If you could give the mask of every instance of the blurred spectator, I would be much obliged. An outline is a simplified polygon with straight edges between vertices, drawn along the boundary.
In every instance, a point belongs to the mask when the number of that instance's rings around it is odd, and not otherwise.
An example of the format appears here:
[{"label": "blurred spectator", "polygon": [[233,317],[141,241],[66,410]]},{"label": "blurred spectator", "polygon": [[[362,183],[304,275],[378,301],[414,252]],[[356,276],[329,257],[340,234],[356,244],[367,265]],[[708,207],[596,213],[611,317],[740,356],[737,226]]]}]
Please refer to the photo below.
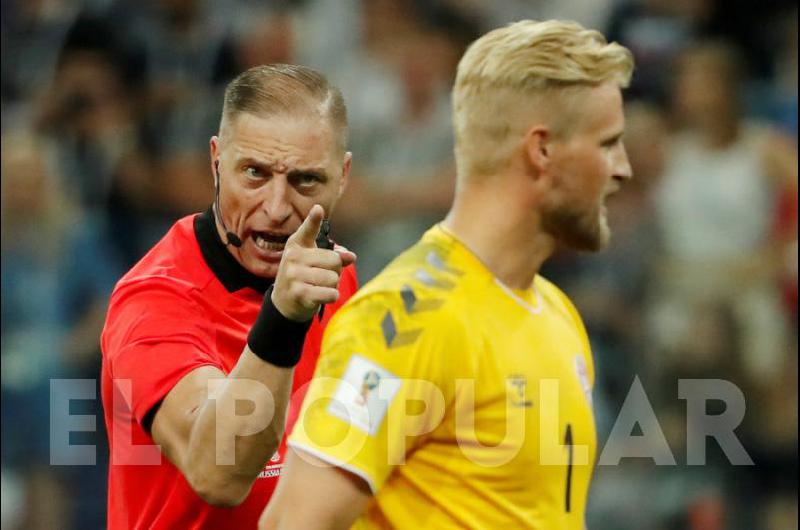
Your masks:
[{"label": "blurred spectator", "polygon": [[750,79],[747,88],[747,104],[753,115],[773,123],[787,134],[797,138],[798,121],[798,15],[796,4],[773,15],[766,26],[769,30],[765,45],[769,47],[770,66],[775,78],[766,78]]},{"label": "blurred spectator", "polygon": [[127,261],[138,260],[141,248],[147,248],[148,241],[140,245],[139,229],[126,220],[131,210],[142,211],[152,205],[155,176],[148,165],[150,156],[144,151],[140,100],[126,83],[123,65],[116,61],[116,55],[100,47],[86,32],[100,31],[103,25],[94,21],[85,26],[83,22],[76,23],[70,47],[63,49],[52,85],[38,97],[35,126],[53,145],[63,190],[74,204],[99,218],[107,215],[108,227],[124,237],[115,237],[111,242],[120,256],[130,256]]},{"label": "blurred spectator", "polygon": [[133,265],[153,243],[162,237],[166,230],[177,218],[206,209],[213,199],[213,181],[210,169],[208,152],[204,149],[186,147],[181,149],[174,148],[157,155],[151,155],[143,151],[132,153],[122,161],[114,176],[114,184],[109,198],[108,215],[109,230],[114,235],[112,243],[123,263]]},{"label": "blurred spectator", "polygon": [[560,0],[556,2],[544,0],[508,0],[501,2],[488,2],[481,0],[434,0],[430,2],[420,2],[438,5],[444,4],[482,22],[482,30],[486,31],[506,24],[510,21],[524,19],[544,20],[549,19],[576,20],[585,27],[599,30],[605,32],[608,23],[608,19],[615,4],[615,0]]},{"label": "blurred spectator", "polygon": [[695,39],[705,34],[714,10],[715,0],[625,0],[618,5],[611,17],[609,25],[609,39],[619,42],[633,52],[636,62],[636,69],[629,92],[629,97],[639,97],[663,103],[667,102],[671,79],[670,63]]},{"label": "blurred spectator", "polygon": [[740,98],[742,67],[732,47],[719,43],[698,43],[684,53],[677,64],[674,92],[674,110],[678,129],[668,148],[666,169],[656,194],[656,212],[663,243],[658,264],[650,334],[661,364],[661,376],[671,381],[683,377],[722,378],[735,382],[747,396],[748,415],[738,433],[756,464],[756,468],[729,468],[719,452],[712,454],[710,465],[736,479],[727,481],[728,496],[751,499],[752,509],[728,502],[729,521],[738,521],[740,528],[767,527],[768,507],[797,487],[797,412],[796,343],[789,342],[788,312],[784,310],[779,292],[790,237],[778,237],[774,227],[780,198],[797,195],[797,152],[793,141],[762,125],[744,119]]},{"label": "blurred spectator", "polygon": [[237,72],[230,32],[232,17],[221,18],[218,22],[210,16],[212,4],[201,0],[158,0],[131,8],[131,16],[125,28],[125,41],[143,55],[143,68],[145,112],[142,116],[146,134],[152,143],[149,147],[159,152],[206,147],[209,136],[216,131],[221,109],[221,97],[224,86]]},{"label": "blurred spectator", "polygon": [[401,117],[404,96],[395,61],[397,46],[410,39],[408,35],[415,23],[409,0],[376,0],[370,2],[364,1],[356,3],[356,19],[360,24],[353,32],[357,35],[356,49],[345,49],[335,60],[333,65],[318,64],[335,85],[340,86],[348,105],[349,147],[354,154],[354,165],[357,169],[369,145],[374,129],[390,126]]},{"label": "blurred spectator", "polygon": [[[346,63],[366,47],[362,29],[362,0],[305,0],[303,7],[296,11],[297,16],[293,18],[296,34],[303,36],[295,41],[298,62],[309,65],[323,72],[330,79]],[[349,122],[351,111],[358,111],[362,104],[355,104],[356,99],[350,99],[350,92],[343,92],[348,104]],[[343,75],[340,75],[336,84],[340,86]]]},{"label": "blurred spectator", "polygon": [[291,14],[287,12],[276,12],[264,10],[247,11],[247,16],[241,20],[240,26],[235,33],[233,47],[233,52],[237,71],[244,71],[255,66],[274,63],[292,63],[296,61],[296,39],[294,22]]},{"label": "blurred spectator", "polygon": [[133,12],[140,15],[134,19],[129,31],[138,38],[145,51],[145,76],[155,104],[168,106],[192,97],[195,92],[205,90],[210,86],[222,84],[236,73],[230,63],[230,43],[228,37],[231,19],[215,23],[208,15],[209,6],[201,0],[157,0]]},{"label": "blurred spectator", "polygon": [[[23,528],[57,528],[77,515],[91,527],[92,522],[102,521],[103,506],[82,498],[87,507],[59,502],[41,503],[42,498],[63,499],[74,469],[50,467],[49,429],[50,379],[62,377],[93,378],[99,368],[98,335],[103,322],[107,297],[120,272],[116,259],[109,251],[102,222],[93,216],[83,214],[62,190],[62,183],[55,172],[57,157],[48,143],[32,135],[17,133],[3,137],[2,222],[2,358],[3,474],[19,474],[26,508],[20,515]],[[82,490],[94,494],[102,494],[104,479],[101,468],[94,467],[81,473]]]},{"label": "blurred spectator", "polygon": [[6,110],[22,112],[20,119],[28,119],[30,97],[37,94],[40,87],[49,85],[54,72],[59,53],[67,37],[69,31],[80,12],[77,3],[57,0],[29,0],[31,1],[3,2],[0,37],[3,50],[14,50],[14,53],[3,53],[2,74],[3,131],[6,130]]},{"label": "blurred spectator", "polygon": [[786,316],[778,304],[777,285],[781,253],[770,236],[770,226],[777,199],[783,193],[797,187],[797,152],[791,141],[743,120],[739,108],[740,70],[736,55],[729,47],[716,43],[698,43],[685,53],[678,64],[674,94],[675,112],[681,128],[671,142],[666,170],[657,193],[657,213],[664,244],[660,270],[661,298],[656,314],[660,317],[657,340],[666,352],[683,353],[681,344],[693,340],[691,327],[701,307],[722,307],[731,312],[740,335],[744,369],[754,377],[769,377],[779,371],[787,349]]},{"label": "blurred spectator", "polygon": [[49,414],[49,378],[64,374],[59,345],[62,319],[56,299],[59,286],[59,263],[65,230],[69,219],[69,205],[52,173],[53,155],[29,136],[3,137],[2,182],[2,353],[3,425],[15,424],[14,432],[3,428],[3,466],[25,469],[30,465],[48,463],[48,424],[39,420]]},{"label": "blurred spectator", "polygon": [[70,198],[81,206],[93,210],[104,209],[112,184],[112,177],[119,162],[136,143],[138,130],[133,106],[127,94],[121,74],[112,57],[101,51],[89,49],[71,49],[62,55],[52,86],[41,96],[37,119],[37,128],[53,140],[65,181],[63,185]]},{"label": "blurred spectator", "polygon": [[[447,34],[430,30],[408,34],[406,38],[395,43],[397,47],[394,65],[403,97],[402,106],[393,120],[375,124],[366,131],[370,133],[355,144],[354,167],[349,190],[339,208],[342,226],[357,228],[357,233],[350,235],[349,243],[359,254],[359,277],[363,282],[378,273],[389,261],[414,242],[428,228],[443,217],[452,197],[454,178],[452,151],[453,142],[450,115],[449,90],[459,50]],[[423,53],[427,60],[419,61]]]}]

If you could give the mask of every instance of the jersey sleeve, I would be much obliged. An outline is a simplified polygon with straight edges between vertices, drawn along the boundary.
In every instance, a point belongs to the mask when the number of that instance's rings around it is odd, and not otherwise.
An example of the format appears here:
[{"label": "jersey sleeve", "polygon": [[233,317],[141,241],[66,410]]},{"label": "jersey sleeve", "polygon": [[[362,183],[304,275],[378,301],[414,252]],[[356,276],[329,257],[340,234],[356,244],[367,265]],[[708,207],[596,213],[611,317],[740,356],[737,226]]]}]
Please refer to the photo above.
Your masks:
[{"label": "jersey sleeve", "polygon": [[198,367],[208,365],[224,370],[215,350],[215,336],[198,303],[192,299],[190,290],[176,281],[165,279],[159,279],[122,286],[114,293],[102,339],[102,350],[114,381],[130,380],[130,408],[135,420],[141,424],[154,406],[161,402],[180,379]]},{"label": "jersey sleeve", "polygon": [[361,297],[341,310],[331,322],[323,340],[321,356],[300,415],[288,444],[301,452],[310,453],[326,462],[354,473],[366,481],[374,493],[380,489],[396,466],[404,463],[406,457],[441,421],[447,408],[454,400],[453,356],[466,355],[466,342],[457,320],[449,318],[441,310],[411,314],[403,304],[399,293],[382,292]]}]

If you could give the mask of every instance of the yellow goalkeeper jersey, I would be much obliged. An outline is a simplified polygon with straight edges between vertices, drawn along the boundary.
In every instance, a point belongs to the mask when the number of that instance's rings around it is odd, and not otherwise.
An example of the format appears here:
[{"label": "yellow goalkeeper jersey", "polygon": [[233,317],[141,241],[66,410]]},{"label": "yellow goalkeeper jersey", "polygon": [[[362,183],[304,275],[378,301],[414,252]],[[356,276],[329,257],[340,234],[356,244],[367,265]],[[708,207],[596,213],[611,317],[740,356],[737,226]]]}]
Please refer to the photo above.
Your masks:
[{"label": "yellow goalkeeper jersey", "polygon": [[591,397],[593,368],[587,335],[575,308],[561,291],[539,275],[529,290],[513,290],[502,284],[458,239],[436,225],[413,247],[401,255],[339,311],[327,328],[317,369],[288,444],[364,478],[375,496],[353,528],[434,528],[582,530],[596,443]]}]

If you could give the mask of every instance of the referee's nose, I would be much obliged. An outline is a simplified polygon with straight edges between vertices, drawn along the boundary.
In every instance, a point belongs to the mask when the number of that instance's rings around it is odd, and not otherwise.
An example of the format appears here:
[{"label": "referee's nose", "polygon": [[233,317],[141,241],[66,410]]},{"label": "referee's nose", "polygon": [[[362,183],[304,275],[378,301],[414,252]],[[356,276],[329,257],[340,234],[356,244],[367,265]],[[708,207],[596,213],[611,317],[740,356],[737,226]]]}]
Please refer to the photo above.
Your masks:
[{"label": "referee's nose", "polygon": [[293,209],[291,202],[291,187],[283,176],[274,176],[264,187],[264,193],[261,206],[268,218],[271,224],[277,226],[282,225],[291,217]]}]

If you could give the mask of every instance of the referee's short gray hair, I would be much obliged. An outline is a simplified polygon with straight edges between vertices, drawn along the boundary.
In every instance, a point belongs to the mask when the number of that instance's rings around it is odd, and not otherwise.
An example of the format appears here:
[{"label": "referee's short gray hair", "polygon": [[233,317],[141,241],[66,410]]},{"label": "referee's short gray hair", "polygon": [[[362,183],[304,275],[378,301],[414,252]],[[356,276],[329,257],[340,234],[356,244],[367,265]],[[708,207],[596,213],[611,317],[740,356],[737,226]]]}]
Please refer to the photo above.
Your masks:
[{"label": "referee's short gray hair", "polygon": [[242,73],[230,82],[225,91],[221,126],[241,113],[248,113],[260,116],[301,113],[319,113],[320,117],[327,118],[333,128],[340,150],[345,151],[347,136],[347,110],[341,91],[335,86],[330,84],[324,75],[310,68],[298,65],[282,64],[271,64],[251,68]]}]

